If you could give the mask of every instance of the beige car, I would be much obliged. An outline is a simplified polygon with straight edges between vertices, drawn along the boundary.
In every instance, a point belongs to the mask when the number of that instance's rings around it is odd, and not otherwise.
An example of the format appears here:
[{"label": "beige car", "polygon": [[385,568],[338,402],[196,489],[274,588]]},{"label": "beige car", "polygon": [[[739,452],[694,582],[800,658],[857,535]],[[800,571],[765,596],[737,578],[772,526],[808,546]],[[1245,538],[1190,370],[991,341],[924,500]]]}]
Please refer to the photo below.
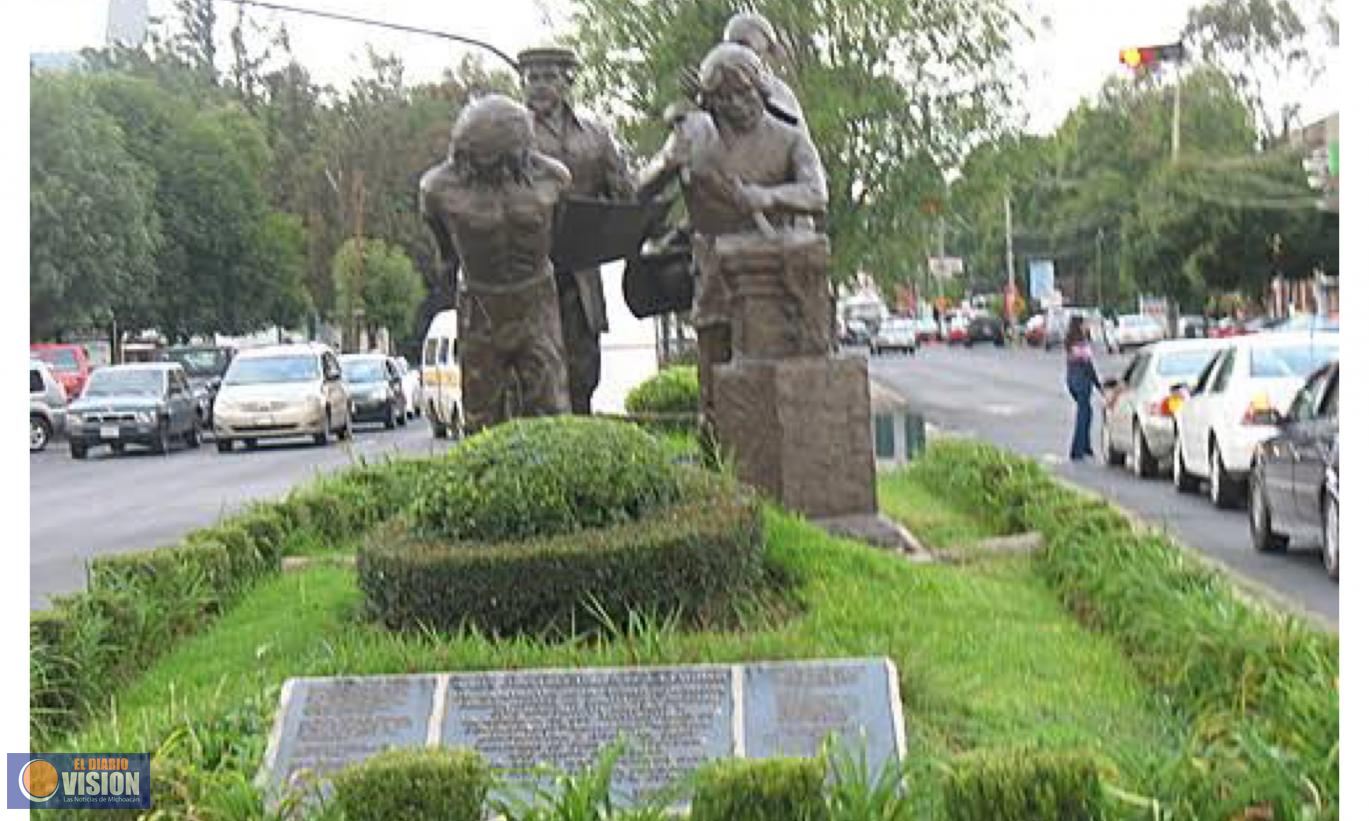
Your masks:
[{"label": "beige car", "polygon": [[338,359],[332,349],[320,344],[310,343],[257,348],[241,351],[229,367],[214,402],[213,421],[218,450],[222,453],[232,451],[235,442],[242,441],[247,448],[255,447],[259,440],[311,436],[318,445],[326,444],[331,433],[343,440],[351,436],[350,400]]}]

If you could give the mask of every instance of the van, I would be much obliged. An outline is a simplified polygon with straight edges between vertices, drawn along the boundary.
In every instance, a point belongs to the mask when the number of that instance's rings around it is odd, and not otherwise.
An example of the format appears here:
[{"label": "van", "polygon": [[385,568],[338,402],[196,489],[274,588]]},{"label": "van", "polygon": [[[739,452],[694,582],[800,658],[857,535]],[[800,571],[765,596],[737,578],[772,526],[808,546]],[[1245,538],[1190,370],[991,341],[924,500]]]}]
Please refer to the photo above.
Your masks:
[{"label": "van", "polygon": [[464,425],[461,397],[461,377],[458,356],[457,311],[449,309],[437,313],[430,323],[423,345],[420,377],[423,402],[434,438],[447,438],[449,432],[459,438]]}]

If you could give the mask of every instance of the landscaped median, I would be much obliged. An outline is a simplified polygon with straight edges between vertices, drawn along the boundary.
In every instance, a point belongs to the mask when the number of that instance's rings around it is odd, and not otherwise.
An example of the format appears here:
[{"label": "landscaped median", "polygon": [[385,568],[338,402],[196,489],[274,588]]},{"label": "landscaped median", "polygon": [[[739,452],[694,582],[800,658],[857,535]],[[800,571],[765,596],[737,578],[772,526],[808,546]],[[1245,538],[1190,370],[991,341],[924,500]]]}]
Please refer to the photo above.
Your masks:
[{"label": "landscaped median", "polygon": [[[445,486],[461,456],[371,466],[342,474],[213,529],[251,534],[250,540],[190,538],[166,562],[198,568],[172,584],[137,558],[92,574],[92,602],[119,588],[117,615],[134,628],[73,629],[72,616],[96,611],[94,604],[69,604],[54,617],[63,627],[35,646],[35,670],[60,668],[101,685],[81,693],[55,686],[35,696],[73,709],[36,724],[35,750],[151,750],[156,804],[171,817],[263,817],[262,795],[254,784],[283,680],[295,676],[705,663],[887,655],[898,667],[909,754],[905,769],[881,785],[836,778],[825,786],[819,810],[805,765],[738,766],[707,774],[705,812],[735,813],[735,807],[801,806],[823,819],[1117,817],[1229,818],[1266,805],[1276,818],[1336,817],[1334,640],[1243,604],[1217,575],[1193,567],[1163,539],[1135,534],[1117,513],[1053,485],[1042,471],[996,452],[959,443],[936,444],[919,465],[881,481],[883,507],[937,547],[1030,528],[1043,532],[1047,546],[1036,558],[1008,557],[957,565],[913,564],[894,554],[835,538],[771,506],[761,509],[759,543],[737,537],[726,516],[685,516],[652,542],[652,521],[688,505],[692,494],[652,496],[660,453],[620,428],[607,435],[641,457],[638,490],[622,497],[615,486],[594,486],[593,505],[613,513],[593,525],[607,534],[641,520],[637,543],[682,550],[703,542],[685,524],[725,535],[742,557],[754,543],[758,573],[745,585],[701,591],[726,603],[690,615],[649,596],[568,631],[564,611],[478,628],[476,619],[395,632],[377,621],[364,589],[368,561],[385,559],[395,529],[432,538],[473,518],[450,520],[415,488]],[[544,484],[496,529],[534,518],[580,533],[583,499],[566,505],[565,486]],[[369,540],[381,550],[358,569],[320,565],[287,575],[273,572],[280,553],[355,551]],[[540,568],[577,568],[587,546],[540,547],[528,555]],[[458,765],[484,785],[479,765],[441,761],[413,763],[411,785],[444,782],[429,775]],[[607,565],[650,592],[664,584],[650,565],[625,560]],[[565,781],[562,802],[595,805],[592,777]],[[700,480],[706,493],[745,501],[723,476]],[[625,539],[609,535],[604,549],[628,557]],[[390,768],[409,765],[387,759],[374,777],[391,784]],[[592,476],[594,458],[566,462]],[[485,524],[491,547],[507,536]]]}]

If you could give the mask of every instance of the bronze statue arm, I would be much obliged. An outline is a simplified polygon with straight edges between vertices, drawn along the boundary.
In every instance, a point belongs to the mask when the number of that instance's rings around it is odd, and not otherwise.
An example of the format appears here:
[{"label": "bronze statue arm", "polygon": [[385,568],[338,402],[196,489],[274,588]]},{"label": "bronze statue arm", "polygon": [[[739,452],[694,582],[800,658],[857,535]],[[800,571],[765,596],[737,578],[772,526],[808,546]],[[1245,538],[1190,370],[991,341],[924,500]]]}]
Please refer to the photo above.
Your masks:
[{"label": "bronze statue arm", "polygon": [[435,239],[438,251],[438,271],[454,284],[460,257],[451,240],[451,236],[440,216],[428,204],[430,193],[426,188],[421,188],[419,198],[420,213]]},{"label": "bronze statue arm", "polygon": [[681,138],[677,131],[673,131],[664,146],[642,170],[638,176],[636,188],[636,197],[641,201],[649,200],[662,191],[667,185],[678,177],[684,165],[686,155],[685,140]]},{"label": "bronze statue arm", "polygon": [[794,181],[771,187],[743,186],[748,189],[762,192],[759,197],[763,202],[753,204],[761,206],[759,210],[779,210],[797,213],[817,214],[826,212],[828,200],[825,176],[821,161],[811,140],[806,134],[800,134],[792,150],[791,160],[794,172]]}]

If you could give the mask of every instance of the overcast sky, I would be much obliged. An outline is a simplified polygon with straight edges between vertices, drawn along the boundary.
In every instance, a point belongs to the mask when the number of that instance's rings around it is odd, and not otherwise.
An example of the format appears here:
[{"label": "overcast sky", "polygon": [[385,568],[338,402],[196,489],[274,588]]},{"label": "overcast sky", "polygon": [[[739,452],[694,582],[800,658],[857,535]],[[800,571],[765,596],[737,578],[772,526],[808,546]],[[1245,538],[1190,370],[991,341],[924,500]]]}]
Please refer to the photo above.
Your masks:
[{"label": "overcast sky", "polygon": [[[1029,76],[1026,104],[1032,131],[1049,132],[1081,98],[1092,96],[1108,77],[1126,71],[1117,64],[1117,50],[1125,45],[1169,42],[1176,38],[1196,0],[1029,0],[1036,17],[1050,20],[1034,42],[1021,45],[1015,57]],[[523,48],[549,41],[565,23],[567,0],[281,0],[285,3],[441,30],[485,40],[511,54]],[[317,78],[341,88],[363,65],[365,43],[401,54],[413,80],[432,79],[466,52],[464,47],[434,39],[277,12],[249,9],[249,17],[273,29],[281,22],[287,23],[296,55]],[[43,0],[25,7],[30,52],[74,50],[103,44],[109,0]],[[1338,109],[1333,83],[1334,65],[1316,89],[1287,89],[1287,95],[1302,97],[1305,123]],[[148,0],[153,16],[170,11],[171,0]],[[233,19],[237,8],[221,1],[220,18]]]}]

